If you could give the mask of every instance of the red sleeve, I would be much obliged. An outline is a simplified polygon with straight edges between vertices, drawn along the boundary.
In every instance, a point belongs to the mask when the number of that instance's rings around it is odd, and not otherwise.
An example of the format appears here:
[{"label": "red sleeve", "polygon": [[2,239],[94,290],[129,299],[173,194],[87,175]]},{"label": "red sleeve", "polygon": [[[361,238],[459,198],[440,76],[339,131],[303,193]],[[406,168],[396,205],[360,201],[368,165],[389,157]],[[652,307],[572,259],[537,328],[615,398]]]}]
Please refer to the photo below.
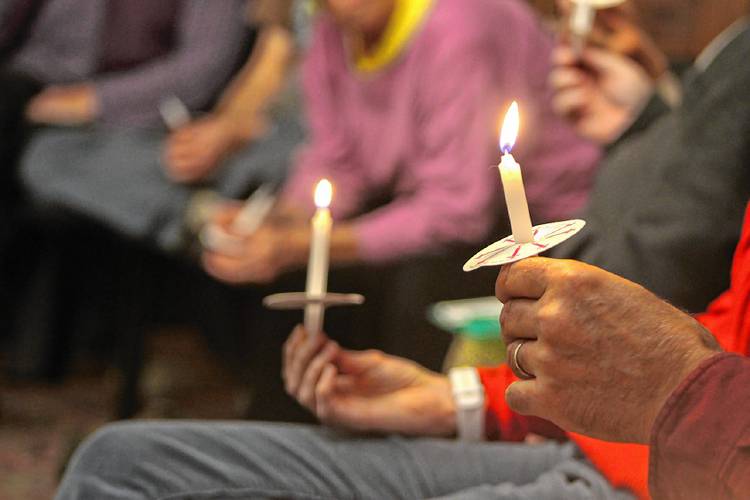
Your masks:
[{"label": "red sleeve", "polygon": [[744,498],[750,491],[750,359],[727,353],[714,356],[705,362],[690,375],[670,397],[657,419],[651,437],[649,484],[653,497],[663,499]]},{"label": "red sleeve", "polygon": [[750,355],[750,315],[745,314],[750,308],[750,204],[748,204],[741,239],[735,251],[731,274],[731,287],[711,304],[706,312],[695,317],[716,337],[723,349],[741,354]]},{"label": "red sleeve", "polygon": [[529,417],[518,414],[511,410],[506,403],[504,395],[507,387],[517,379],[508,366],[504,364],[493,368],[482,367],[478,368],[480,378],[485,389],[487,405],[486,434],[489,439],[508,441],[522,441],[530,433],[538,434],[550,438],[561,440],[567,439],[566,433],[549,421],[535,417]]},{"label": "red sleeve", "polygon": [[732,344],[732,339],[726,337],[733,336],[735,332],[732,328],[734,296],[732,288],[730,288],[711,303],[706,311],[696,316],[696,319],[705,327],[712,332],[719,342],[725,349]]}]

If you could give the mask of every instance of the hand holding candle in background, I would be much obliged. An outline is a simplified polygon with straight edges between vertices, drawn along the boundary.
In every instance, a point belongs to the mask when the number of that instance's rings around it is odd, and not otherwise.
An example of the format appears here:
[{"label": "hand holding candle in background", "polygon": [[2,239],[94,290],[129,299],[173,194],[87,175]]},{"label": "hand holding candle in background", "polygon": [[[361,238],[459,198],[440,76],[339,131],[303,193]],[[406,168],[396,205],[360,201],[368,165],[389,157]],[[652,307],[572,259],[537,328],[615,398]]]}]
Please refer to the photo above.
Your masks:
[{"label": "hand holding candle in background", "polygon": [[555,112],[569,120],[579,134],[602,145],[608,145],[617,140],[622,134],[636,119],[655,91],[655,83],[641,66],[631,59],[616,53],[588,46],[582,54],[576,55],[569,47],[559,46],[553,53],[553,67],[549,77],[549,85],[553,92],[552,104]]},{"label": "hand holding candle in background", "polygon": [[[286,272],[304,268],[305,264],[310,264],[310,254],[318,252],[318,243],[311,243],[312,234],[305,209],[280,202],[274,203],[276,195],[269,194],[262,196],[260,205],[252,218],[257,223],[258,212],[264,212],[263,222],[258,228],[243,223],[243,207],[237,202],[220,204],[211,220],[212,231],[201,234],[204,251],[203,258],[204,269],[211,275],[227,283],[269,283]],[[325,246],[325,261],[333,260],[340,263],[356,262],[358,254],[356,235],[352,223],[340,223],[335,229],[329,228]],[[319,224],[326,219],[330,222],[330,213],[327,209],[317,210]],[[330,183],[324,183],[321,194],[330,188]],[[321,283],[316,276],[313,282]],[[248,227],[253,230],[248,234]]]},{"label": "hand holding candle in background", "polygon": [[[604,0],[602,4],[588,0],[557,0],[556,4],[563,22],[561,29],[566,35],[565,39],[575,55],[580,58],[587,48],[599,48],[631,59],[642,67],[652,79],[657,80],[669,72],[669,63],[667,58],[660,50],[657,43],[642,29],[640,12],[633,1],[618,1],[614,3],[609,0]],[[578,61],[582,66],[586,66],[586,61]],[[581,10],[589,12],[580,13]]]},{"label": "hand holding candle in background", "polygon": [[[553,66],[549,76],[549,85],[553,91],[553,109],[560,115],[569,120],[579,134],[600,144],[606,145],[616,141],[633,122],[656,92],[666,104],[673,107],[679,104],[681,97],[680,85],[668,68],[667,58],[657,47],[655,42],[642,30],[637,21],[637,12],[631,1],[621,5],[598,11],[595,24],[587,40],[586,47],[578,51],[562,42],[554,51],[552,57]],[[560,10],[572,17],[577,3],[572,0],[557,0]]]},{"label": "hand holding candle in background", "polygon": [[225,282],[232,284],[264,284],[272,282],[282,273],[299,266],[306,256],[309,242],[309,231],[302,225],[286,226],[282,227],[269,224],[263,225],[251,235],[245,235],[234,231],[232,223],[241,209],[241,204],[221,207],[213,218],[212,224],[216,225],[223,235],[218,246],[204,246],[202,258],[203,266],[207,273]]}]

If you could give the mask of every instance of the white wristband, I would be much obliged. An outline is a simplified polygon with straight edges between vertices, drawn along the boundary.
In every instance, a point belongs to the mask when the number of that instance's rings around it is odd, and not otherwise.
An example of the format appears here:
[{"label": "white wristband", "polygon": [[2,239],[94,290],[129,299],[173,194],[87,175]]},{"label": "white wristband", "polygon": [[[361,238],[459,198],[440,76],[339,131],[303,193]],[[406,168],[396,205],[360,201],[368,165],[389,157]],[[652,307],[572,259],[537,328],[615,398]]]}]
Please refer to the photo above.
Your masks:
[{"label": "white wristband", "polygon": [[485,399],[484,389],[476,369],[472,367],[458,367],[450,370],[449,375],[454,401],[456,405],[456,417],[458,436],[462,441],[484,441],[485,430],[484,426],[485,416],[485,409],[484,405]]}]

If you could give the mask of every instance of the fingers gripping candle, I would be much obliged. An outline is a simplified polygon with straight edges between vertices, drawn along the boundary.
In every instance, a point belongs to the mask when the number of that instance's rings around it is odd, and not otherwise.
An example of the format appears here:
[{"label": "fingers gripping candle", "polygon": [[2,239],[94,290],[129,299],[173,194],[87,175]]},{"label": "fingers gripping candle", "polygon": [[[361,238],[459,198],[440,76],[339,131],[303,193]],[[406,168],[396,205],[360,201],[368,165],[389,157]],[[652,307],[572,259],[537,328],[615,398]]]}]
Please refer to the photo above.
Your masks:
[{"label": "fingers gripping candle", "polygon": [[500,148],[503,153],[501,161],[498,166],[500,173],[514,240],[518,243],[529,243],[533,241],[532,227],[520,166],[515,160],[511,153],[518,133],[520,119],[519,115],[518,104],[514,101],[506,114],[500,134]]},{"label": "fingers gripping candle", "polygon": [[[322,298],[326,294],[329,263],[329,257],[331,233],[333,223],[329,208],[332,196],[332,184],[324,178],[316,186],[314,198],[317,209],[311,221],[311,237],[310,250],[307,273],[306,294],[308,298]],[[324,305],[320,302],[307,304],[305,308],[304,326],[309,335],[314,335],[322,330],[324,315]]]}]

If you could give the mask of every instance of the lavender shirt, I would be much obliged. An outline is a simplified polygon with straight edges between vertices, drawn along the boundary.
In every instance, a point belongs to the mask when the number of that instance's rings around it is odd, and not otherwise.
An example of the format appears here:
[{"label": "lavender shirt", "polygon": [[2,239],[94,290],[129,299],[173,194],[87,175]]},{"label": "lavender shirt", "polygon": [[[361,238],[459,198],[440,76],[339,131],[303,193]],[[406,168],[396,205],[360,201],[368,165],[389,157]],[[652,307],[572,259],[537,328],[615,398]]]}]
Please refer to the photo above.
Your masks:
[{"label": "lavender shirt", "polygon": [[244,38],[243,0],[47,0],[34,25],[27,41],[9,62],[11,68],[28,74],[47,84],[93,81],[101,107],[101,122],[109,124],[135,126],[157,125],[161,123],[158,111],[159,100],[174,94],[194,110],[205,107],[228,80],[240,55]]},{"label": "lavender shirt", "polygon": [[[430,251],[456,242],[479,243],[500,218],[506,219],[498,170],[490,166],[498,164],[498,124],[511,100],[518,99],[522,112],[521,136],[514,154],[523,167],[527,192],[535,222],[568,217],[584,206],[599,156],[598,148],[580,139],[552,113],[546,81],[553,42],[526,5],[516,0],[438,0],[400,58],[377,74],[358,74],[350,65],[341,33],[330,17],[321,15],[315,26],[312,43],[304,65],[304,88],[311,130],[310,142],[301,152],[284,194],[288,201],[311,208],[313,186],[321,177],[329,177],[336,187],[332,209],[335,218],[354,220],[362,259],[375,263]],[[363,215],[362,209],[375,195],[391,194],[393,202]]]}]

